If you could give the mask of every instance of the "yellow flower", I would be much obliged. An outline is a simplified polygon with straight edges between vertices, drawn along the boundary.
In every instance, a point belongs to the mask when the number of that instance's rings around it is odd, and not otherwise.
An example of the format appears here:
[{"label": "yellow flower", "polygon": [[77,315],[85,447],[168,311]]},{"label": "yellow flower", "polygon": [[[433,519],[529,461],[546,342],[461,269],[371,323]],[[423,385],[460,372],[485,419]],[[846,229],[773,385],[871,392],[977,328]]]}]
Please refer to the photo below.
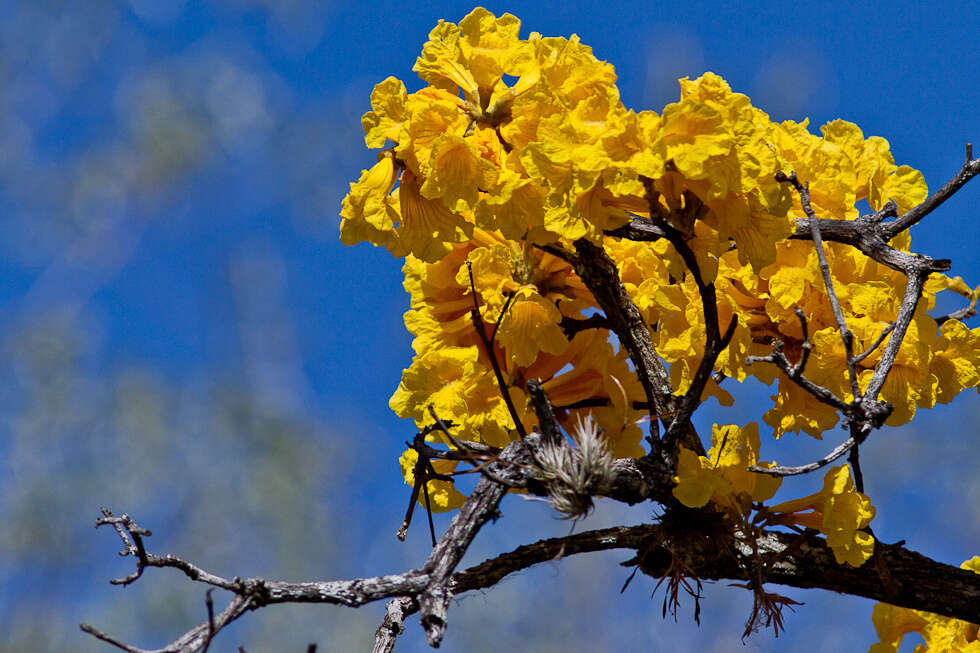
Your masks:
[{"label": "yellow flower", "polygon": [[441,200],[425,198],[421,193],[418,179],[409,169],[403,172],[398,191],[401,217],[401,222],[396,230],[402,250],[428,262],[437,261],[450,251],[449,243],[466,241],[472,234],[472,223],[468,222],[464,216],[449,209]]},{"label": "yellow flower", "polygon": [[390,195],[392,189],[397,180],[398,170],[390,153],[385,153],[379,159],[378,163],[369,170],[363,170],[358,182],[350,184],[350,191],[343,201],[341,212],[341,239],[344,244],[351,245],[359,242],[368,241],[376,245],[391,246],[395,241],[395,223],[400,220],[396,202]]},{"label": "yellow flower", "polygon": [[456,212],[472,211],[479,199],[479,190],[490,188],[496,183],[498,172],[492,162],[482,158],[464,138],[453,134],[446,134],[434,141],[428,167],[430,175],[420,189],[422,196],[429,199],[440,198],[449,209]]},{"label": "yellow flower", "polygon": [[855,490],[849,467],[844,465],[831,468],[825,476],[823,489],[818,493],[794,500],[788,501],[769,507],[770,511],[781,515],[781,521],[818,529],[824,534],[837,562],[857,567],[862,565],[874,552],[874,537],[862,529],[869,525],[875,514],[875,510],[867,496]]},{"label": "yellow flower", "polygon": [[568,340],[559,326],[562,316],[553,302],[543,297],[532,287],[524,287],[518,291],[501,325],[498,336],[501,345],[509,352],[515,365],[528,368],[542,351],[557,355],[562,353],[569,345]]},{"label": "yellow flower", "polygon": [[432,174],[433,152],[435,145],[448,135],[460,137],[465,135],[472,119],[468,114],[464,103],[456,96],[440,88],[428,87],[408,96],[406,103],[406,111],[409,117],[402,125],[398,135],[398,144],[395,150],[397,157],[404,162],[407,168],[419,176],[426,177]]},{"label": "yellow flower", "polygon": [[970,329],[958,320],[948,320],[940,328],[940,338],[933,349],[934,354],[929,370],[938,383],[936,400],[941,403],[947,403],[964,389],[974,387],[980,384],[980,328]]},{"label": "yellow flower", "polygon": [[672,162],[674,169],[688,181],[708,180],[707,193],[702,199],[707,200],[724,195],[734,183],[735,161],[728,158],[734,146],[734,136],[723,115],[711,105],[683,98],[680,102],[668,105],[661,115],[661,124],[657,140],[651,146],[654,154],[662,161],[662,165]]},{"label": "yellow flower", "polygon": [[[735,425],[712,426],[712,447],[706,456],[699,456],[682,446],[680,453],[673,495],[686,506],[694,508],[704,507],[709,501],[721,506],[735,509],[746,514],[754,501],[763,501],[772,497],[778,489],[783,479],[749,471],[748,468],[757,464],[760,444],[758,425],[754,422],[740,428]],[[767,467],[770,463],[761,463]]]},{"label": "yellow flower", "polygon": [[436,86],[455,85],[461,89],[465,98],[481,108],[486,108],[503,75],[521,76],[532,63],[533,51],[529,43],[519,40],[520,21],[508,13],[498,18],[482,7],[477,7],[458,25],[440,20],[438,25],[432,30],[414,69],[422,79]]},{"label": "yellow flower", "polygon": [[402,124],[407,118],[406,107],[407,95],[405,86],[401,81],[393,77],[389,77],[374,87],[371,96],[372,111],[365,113],[361,120],[365,135],[366,146],[373,148],[379,148],[384,146],[387,140],[397,143]]},{"label": "yellow flower", "polygon": [[[913,632],[921,635],[926,644],[915,647],[915,653],[980,653],[980,640],[978,640],[978,625],[922,611],[899,607],[883,603],[878,603],[874,606],[872,619],[879,641],[870,647],[868,653],[897,653],[905,635]],[[980,557],[975,557],[962,563],[961,568],[980,573]]]}]

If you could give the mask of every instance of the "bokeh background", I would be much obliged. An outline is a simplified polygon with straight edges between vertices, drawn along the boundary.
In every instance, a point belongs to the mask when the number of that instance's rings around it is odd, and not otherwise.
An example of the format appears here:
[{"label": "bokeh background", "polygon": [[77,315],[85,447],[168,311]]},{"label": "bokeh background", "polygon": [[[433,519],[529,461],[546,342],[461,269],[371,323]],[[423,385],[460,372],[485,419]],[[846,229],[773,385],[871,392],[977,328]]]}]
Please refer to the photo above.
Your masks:
[{"label": "bokeh background", "polygon": [[[152,531],[150,550],[181,555],[219,574],[290,579],[332,579],[401,571],[425,560],[429,537],[420,519],[404,544],[394,538],[409,497],[395,462],[414,429],[386,407],[412,351],[400,317],[407,307],[397,260],[367,245],[345,249],[337,239],[339,205],[350,181],[375,160],[363,144],[360,122],[373,84],[392,74],[419,88],[411,67],[428,32],[440,17],[458,22],[473,6],[459,3],[127,0],[3,0],[0,24],[0,545],[0,651],[110,651],[77,628],[84,620],[138,646],[159,647],[205,617],[204,588],[169,570],[151,570],[131,588],[110,587],[108,579],[132,571],[112,531],[92,529],[101,506],[130,514]],[[714,70],[777,119],[810,117],[813,128],[841,116],[890,141],[896,160],[920,168],[934,189],[962,165],[965,141],[980,141],[980,15],[974,3],[687,3],[488,3],[488,9],[519,15],[526,30],[565,36],[576,33],[617,69],[626,106],[659,110],[678,95],[677,78]],[[624,551],[568,559],[520,574],[453,606],[445,651],[742,650],[864,651],[873,640],[871,602],[817,591],[785,591],[807,605],[786,616],[786,633],[739,639],[750,596],[723,583],[706,586],[700,628],[687,600],[675,620],[663,619],[652,579],[638,576],[622,596]],[[951,406],[923,412],[911,426],[879,432],[862,449],[868,491],[879,510],[875,532],[954,565],[980,552],[980,476],[976,472],[977,395],[969,391]],[[384,609],[381,603],[357,610],[325,606],[275,606],[247,616],[215,641],[211,651],[302,651],[312,641],[326,651],[367,650]],[[913,231],[915,250],[954,261],[953,273],[980,284],[980,181],[974,183]],[[572,528],[540,504],[509,496],[500,521],[480,534],[466,564]],[[759,420],[768,389],[748,386],[733,410],[708,407],[699,424]],[[795,464],[825,452],[840,431],[821,444],[804,436],[766,443],[765,457]],[[603,504],[579,529],[651,520],[653,509]],[[396,650],[427,650],[415,618]],[[788,481],[779,497],[800,496],[820,485],[820,478]]]}]

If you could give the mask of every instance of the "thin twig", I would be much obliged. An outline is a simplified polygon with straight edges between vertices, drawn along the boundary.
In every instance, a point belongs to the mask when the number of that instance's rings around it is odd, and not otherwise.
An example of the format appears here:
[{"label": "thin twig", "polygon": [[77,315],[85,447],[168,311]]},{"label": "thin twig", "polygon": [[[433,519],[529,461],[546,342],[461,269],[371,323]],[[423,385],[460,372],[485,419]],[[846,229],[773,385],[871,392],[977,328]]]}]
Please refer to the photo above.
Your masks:
[{"label": "thin twig", "polygon": [[434,405],[430,403],[427,408],[434,421],[435,427],[446,436],[452,446],[456,447],[462,458],[461,459],[476,465],[474,455],[492,450],[496,454],[501,450],[485,445],[459,440],[450,432],[449,425],[437,416]]},{"label": "thin twig", "polygon": [[[704,449],[690,425],[690,418],[701,402],[701,398],[719,356],[728,345],[737,326],[737,318],[733,316],[723,335],[720,331],[716,292],[714,282],[706,282],[703,277],[696,256],[680,231],[659,217],[654,223],[682,258],[697,286],[702,306],[702,314],[705,326],[705,347],[701,360],[688,389],[664,434],[662,441],[667,454],[672,457],[678,439],[683,435],[687,436],[684,444],[696,451]],[[657,197],[651,180],[644,178],[644,184],[651,216],[656,215]],[[693,195],[685,197],[690,201],[694,215],[686,216],[692,223],[703,206]]]},{"label": "thin twig", "polygon": [[777,342],[772,353],[766,356],[747,356],[745,360],[747,365],[763,362],[773,363],[781,370],[795,383],[804,390],[812,395],[820,401],[846,413],[851,411],[851,405],[838,397],[830,390],[811,381],[801,374],[796,372],[797,366],[790,362],[782,350],[782,342]]},{"label": "thin twig", "polygon": [[108,634],[88,624],[83,623],[79,625],[82,631],[91,635],[102,641],[107,643],[129,653],[145,653],[143,650],[126,644],[114,638]]},{"label": "thin twig", "polygon": [[[425,505],[432,546],[435,547],[437,543],[434,526],[431,507],[431,502],[429,493],[427,480],[423,478],[422,482],[422,489]],[[431,462],[427,462],[427,466],[431,466]]]},{"label": "thin twig", "polygon": [[562,438],[560,429],[551,404],[539,380],[527,380],[526,386],[532,405],[538,418],[540,429],[545,441],[555,443],[561,441]]},{"label": "thin twig", "polygon": [[975,304],[965,307],[941,316],[934,318],[938,327],[950,320],[962,320],[977,316],[977,310]]},{"label": "thin twig", "polygon": [[813,345],[809,337],[809,333],[808,324],[805,313],[797,306],[794,311],[800,321],[803,338],[801,346],[801,354],[799,362],[793,367],[787,375],[794,380],[801,377],[806,367],[808,360],[813,348]]},{"label": "thin twig", "polygon": [[755,472],[769,475],[779,477],[799,475],[809,473],[818,470],[835,461],[848,452],[857,444],[857,440],[853,438],[848,438],[824,457],[816,461],[798,466],[778,466],[768,467],[750,466],[749,470]]},{"label": "thin twig", "polygon": [[916,307],[920,299],[925,282],[929,274],[927,270],[915,269],[909,271],[905,293],[895,320],[895,326],[887,343],[878,364],[868,385],[862,403],[876,401],[879,393],[884,384],[896,358],[908,328],[914,316]]},{"label": "thin twig", "polygon": [[847,370],[853,396],[856,400],[861,398],[854,361],[853,346],[853,334],[848,327],[834,287],[829,265],[824,248],[819,222],[810,203],[809,182],[801,183],[794,171],[787,175],[780,170],[776,175],[776,180],[780,182],[789,182],[797,191],[800,196],[801,205],[809,220],[812,240],[818,257],[819,265],[827,293],[838,327],[845,350]]},{"label": "thin twig", "polygon": [[[475,468],[471,471],[478,472],[499,483],[507,485],[506,481],[493,474],[488,468],[484,461],[496,459],[501,450],[487,445],[459,440],[452,435],[446,423],[437,416],[433,404],[429,404],[428,410],[438,428],[449,440],[451,444],[457,448],[460,459],[470,463]],[[490,453],[490,455],[475,453],[478,451]],[[425,446],[428,451],[433,448]]]},{"label": "thin twig", "polygon": [[[863,493],[864,491],[864,479],[862,470],[860,464],[860,446],[855,446],[850,449],[849,460],[853,474],[856,491]],[[852,431],[856,429],[856,425],[851,425]],[[852,434],[852,439],[858,440]]]},{"label": "thin twig", "polygon": [[[506,295],[505,302],[495,323],[490,339],[491,343],[495,342],[497,334],[504,318],[508,311],[515,296],[512,292]],[[471,269],[470,265],[470,274],[472,274]],[[474,297],[475,295],[475,288],[474,290]]]},{"label": "thin twig", "polygon": [[209,588],[205,594],[205,599],[206,611],[208,619],[207,621],[208,629],[204,646],[201,653],[207,653],[216,633],[214,622],[214,606],[212,594],[213,594],[214,588]]},{"label": "thin twig", "polygon": [[146,552],[142,537],[151,535],[150,531],[142,528],[126,514],[116,518],[107,508],[101,508],[102,517],[97,520],[95,526],[112,525],[124,544],[124,550],[120,555],[134,555],[137,559],[137,571],[123,579],[111,579],[110,583],[116,585],[128,585],[140,577],[146,567],[173,567],[179,569],[190,579],[228,590],[234,591],[237,586],[235,582],[209,573],[194,565],[174,556],[157,556]]},{"label": "thin twig", "polygon": [[884,340],[893,330],[895,326],[895,322],[891,322],[885,327],[873,343],[863,352],[854,358],[854,363],[856,364],[861,362],[876,350]]},{"label": "thin twig", "polygon": [[[519,414],[510,395],[507,385],[493,349],[493,338],[488,339],[484,322],[480,313],[479,302],[472,270],[472,261],[466,260],[466,265],[473,297],[474,307],[471,311],[471,317],[475,328],[491,364],[500,392],[515,425],[515,429],[522,440],[526,437],[526,432]],[[509,306],[510,296],[497,322],[498,327],[503,314]],[[494,328],[493,335],[497,334]]]},{"label": "thin twig", "polygon": [[980,173],[980,158],[972,159],[972,144],[967,143],[966,153],[968,159],[957,173],[938,190],[925,199],[922,203],[911,209],[896,220],[882,225],[887,238],[889,239],[906,230],[917,223],[937,208],[956,193],[959,189],[974,177]]},{"label": "thin twig", "polygon": [[[404,541],[411,523],[422,485],[426,481],[424,480],[425,466],[420,452],[419,457],[416,462],[413,469],[414,482],[409,502],[404,519],[396,534],[397,540]],[[421,433],[416,439],[421,441]]]}]

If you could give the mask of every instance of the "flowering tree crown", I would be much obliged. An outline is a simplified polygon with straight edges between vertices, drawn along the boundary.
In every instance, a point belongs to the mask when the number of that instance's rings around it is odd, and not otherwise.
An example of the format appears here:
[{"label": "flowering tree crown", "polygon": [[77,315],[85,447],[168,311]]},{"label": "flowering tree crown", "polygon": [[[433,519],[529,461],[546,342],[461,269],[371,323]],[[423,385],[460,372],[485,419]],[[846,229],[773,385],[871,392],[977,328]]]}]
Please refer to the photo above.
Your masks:
[{"label": "flowering tree crown", "polygon": [[[802,432],[817,438],[843,420],[858,445],[873,427],[906,424],[919,409],[943,403],[980,382],[980,331],[953,317],[931,317],[938,293],[952,290],[975,304],[977,292],[941,272],[950,266],[910,251],[909,216],[929,195],[921,172],[895,163],[885,138],[865,136],[855,124],[836,119],[812,134],[806,122],[776,122],[714,73],[680,81],[680,98],[659,112],[627,109],[621,101],[613,67],[575,37],[519,36],[519,19],[477,8],[457,24],[439,21],[413,68],[427,85],[412,94],[393,76],[375,86],[363,123],[367,147],[380,148],[377,163],[352,183],[342,208],[341,240],[347,244],[369,241],[404,259],[404,286],[412,299],[405,320],[416,354],[389,403],[398,416],[412,418],[427,440],[457,446],[455,438],[497,449],[543,425],[528,382],[539,381],[558,423],[568,431],[587,416],[596,422],[606,449],[616,458],[643,458],[643,424],[651,423],[654,451],[708,396],[727,406],[734,400],[724,386],[752,377],[777,388],[761,418],[773,436]],[[847,465],[830,468],[820,493],[759,509],[778,489],[780,479],[758,473],[775,465],[759,462],[760,426],[715,425],[709,452],[690,436],[664,455],[672,470],[673,496],[683,506],[716,510],[756,522],[813,528],[823,532],[839,563],[860,566],[873,554],[874,540],[867,527],[876,512]],[[400,459],[409,484],[427,468],[426,502],[434,510],[457,508],[465,498],[448,479],[460,458],[421,463],[415,446]],[[857,227],[879,230],[879,241],[857,236]],[[600,275],[603,262],[611,263],[614,276]],[[667,431],[657,440],[658,420]]]}]

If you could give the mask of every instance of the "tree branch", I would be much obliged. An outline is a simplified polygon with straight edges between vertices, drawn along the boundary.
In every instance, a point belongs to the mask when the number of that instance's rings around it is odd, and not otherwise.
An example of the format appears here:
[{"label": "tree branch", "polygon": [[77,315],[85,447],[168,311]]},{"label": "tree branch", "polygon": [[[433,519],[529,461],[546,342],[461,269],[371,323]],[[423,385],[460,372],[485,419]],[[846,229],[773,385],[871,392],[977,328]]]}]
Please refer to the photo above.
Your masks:
[{"label": "tree branch", "polygon": [[847,368],[852,394],[856,398],[860,397],[853,351],[853,334],[848,327],[834,287],[829,265],[823,243],[819,222],[810,203],[809,182],[801,184],[797,177],[795,171],[787,175],[781,171],[776,173],[776,180],[782,182],[789,182],[796,189],[800,196],[801,205],[808,218],[811,236],[818,258],[819,265],[827,294],[845,350]]},{"label": "tree branch", "polygon": [[570,260],[576,272],[593,295],[609,322],[611,330],[615,333],[632,360],[650,406],[651,430],[657,429],[658,421],[673,411],[673,390],[666,367],[653,347],[648,328],[639,310],[626,291],[620,279],[616,263],[605,250],[586,239],[578,239],[574,244],[577,255]]},{"label": "tree branch", "polygon": [[897,219],[883,226],[883,233],[889,239],[904,231],[917,223],[955,194],[958,190],[974,177],[980,173],[980,158],[971,159],[972,153],[972,145],[967,143],[967,161],[957,173],[938,190],[929,196],[920,204],[913,208]]},{"label": "tree branch", "polygon": [[[764,565],[763,581],[801,588],[817,588],[849,594],[973,622],[980,622],[980,575],[935,561],[899,546],[876,545],[875,558],[879,564],[866,564],[857,568],[837,563],[825,540],[809,532],[804,534],[764,531],[751,538],[735,530],[722,542],[716,537],[697,537],[698,544],[677,547],[672,545],[673,534],[666,525],[646,525],[610,528],[534,542],[445,577],[444,589],[449,596],[493,586],[508,575],[540,563],[582,553],[615,549],[635,549],[640,570],[656,579],[668,572],[673,556],[679,556],[686,569],[701,579],[750,580],[749,575]],[[199,624],[166,647],[152,651],[129,646],[84,623],[81,630],[130,653],[191,653],[204,647],[209,630],[216,633],[248,611],[274,603],[301,602],[354,606],[394,596],[376,638],[374,651],[390,651],[404,619],[417,611],[422,603],[411,598],[422,594],[433,579],[422,568],[405,573],[344,581],[296,583],[256,579],[241,581],[235,597],[212,622]]]}]

